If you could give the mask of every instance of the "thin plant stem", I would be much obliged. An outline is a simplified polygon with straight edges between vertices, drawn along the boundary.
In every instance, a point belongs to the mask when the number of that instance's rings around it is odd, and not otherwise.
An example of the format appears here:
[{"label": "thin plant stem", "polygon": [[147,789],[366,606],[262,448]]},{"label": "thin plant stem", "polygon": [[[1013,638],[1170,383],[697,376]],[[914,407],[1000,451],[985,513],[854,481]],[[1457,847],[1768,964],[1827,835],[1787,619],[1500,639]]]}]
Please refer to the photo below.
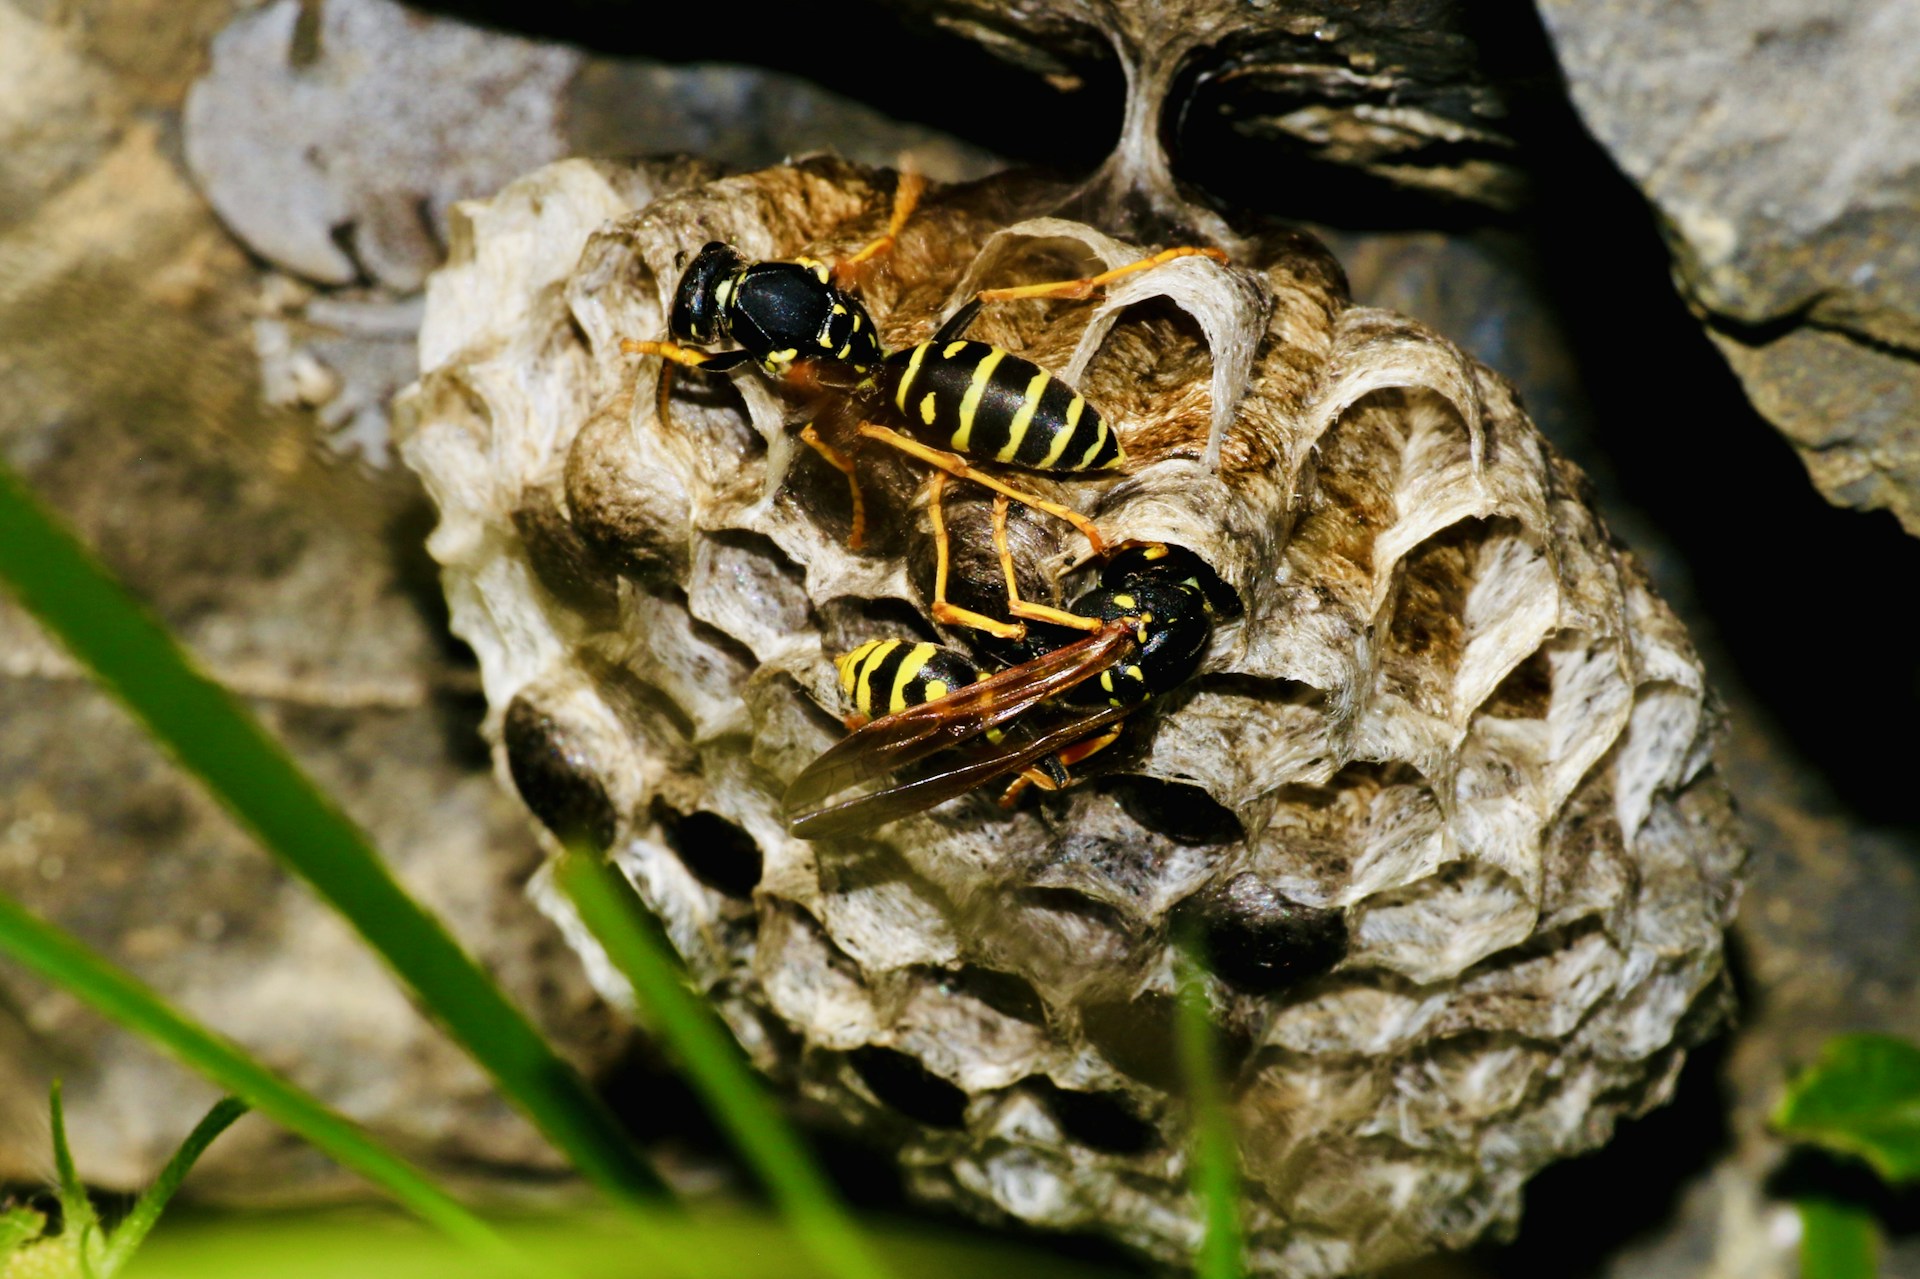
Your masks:
[{"label": "thin plant stem", "polygon": [[153,1182],[139,1197],[131,1209],[115,1226],[97,1263],[97,1270],[102,1279],[112,1279],[125,1265],[142,1243],[193,1166],[215,1139],[248,1110],[247,1105],[232,1096],[217,1102],[196,1125]]},{"label": "thin plant stem", "polygon": [[[192,1068],[348,1168],[374,1182],[424,1220],[474,1248],[506,1259],[515,1255],[505,1240],[405,1161],[392,1154],[311,1095],[289,1083],[238,1048],[178,1014],[160,996],[102,958],[74,937],[32,915],[6,896],[0,894],[0,951],[85,1001],[116,1022],[147,1037]],[[56,1091],[56,1154],[63,1204],[71,1192],[86,1200],[64,1143]]]},{"label": "thin plant stem", "polygon": [[1191,1113],[1192,1133],[1191,1161],[1193,1190],[1202,1212],[1204,1234],[1195,1263],[1197,1279],[1240,1279],[1242,1272],[1242,1235],[1239,1214],[1239,1180],[1237,1147],[1222,1085],[1219,1062],[1202,971],[1184,950],[1176,950],[1179,992],[1177,1024],[1178,1056]]}]

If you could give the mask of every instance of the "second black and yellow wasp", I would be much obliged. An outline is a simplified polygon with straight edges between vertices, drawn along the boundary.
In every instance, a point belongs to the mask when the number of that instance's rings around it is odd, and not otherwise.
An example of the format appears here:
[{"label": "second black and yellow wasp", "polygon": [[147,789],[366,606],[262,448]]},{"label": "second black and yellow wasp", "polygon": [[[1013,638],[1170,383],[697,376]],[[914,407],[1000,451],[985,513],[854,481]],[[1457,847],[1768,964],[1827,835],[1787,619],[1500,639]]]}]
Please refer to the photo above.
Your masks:
[{"label": "second black and yellow wasp", "polygon": [[[1029,784],[1053,790],[1071,783],[1067,769],[1114,742],[1122,721],[1154,697],[1171,692],[1195,676],[1217,623],[1239,612],[1239,600],[1199,557],[1182,548],[1155,543],[1122,547],[1102,565],[1097,584],[1070,604],[1070,614],[1093,624],[1092,632],[1075,639],[1073,630],[1048,626],[1030,641],[1031,658],[985,678],[966,656],[938,645],[893,639],[869,641],[837,660],[841,689],[855,711],[847,720],[851,733],[803,769],[784,795],[791,833],[809,840],[854,833],[926,809],[1011,774],[1016,777],[1001,801],[1010,805]],[[843,792],[877,780],[879,788],[838,801]]]}]

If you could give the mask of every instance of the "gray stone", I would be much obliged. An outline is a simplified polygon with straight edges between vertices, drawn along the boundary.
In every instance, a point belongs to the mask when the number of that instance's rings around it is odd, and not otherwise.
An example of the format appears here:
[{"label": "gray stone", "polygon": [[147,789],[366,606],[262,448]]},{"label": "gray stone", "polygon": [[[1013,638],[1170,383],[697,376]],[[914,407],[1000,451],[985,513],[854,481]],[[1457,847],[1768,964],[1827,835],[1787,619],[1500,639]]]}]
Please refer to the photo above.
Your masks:
[{"label": "gray stone", "polygon": [[1890,509],[1912,533],[1920,534],[1920,369],[1920,8],[1902,1],[1774,0],[1734,5],[1672,5],[1653,0],[1544,0],[1541,7],[1578,108],[1595,135],[1659,211],[1671,242],[1679,281],[1759,407],[1798,448],[1820,490],[1838,504]]}]

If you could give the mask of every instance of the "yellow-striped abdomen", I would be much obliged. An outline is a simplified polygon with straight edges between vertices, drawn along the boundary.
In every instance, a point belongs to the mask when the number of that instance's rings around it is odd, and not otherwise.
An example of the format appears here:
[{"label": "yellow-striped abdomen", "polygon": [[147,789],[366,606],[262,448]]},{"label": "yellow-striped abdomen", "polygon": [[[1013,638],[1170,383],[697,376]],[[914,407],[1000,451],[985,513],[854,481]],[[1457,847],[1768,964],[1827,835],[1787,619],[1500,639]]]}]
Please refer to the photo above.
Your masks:
[{"label": "yellow-striped abdomen", "polygon": [[842,692],[859,714],[873,719],[934,700],[979,679],[979,669],[963,655],[935,644],[888,639],[866,642],[836,660]]},{"label": "yellow-striped abdomen", "polygon": [[882,368],[883,383],[914,437],[969,456],[1035,470],[1078,471],[1111,468],[1125,459],[1116,437],[1099,413],[1063,381],[1027,360],[985,343],[957,340],[938,345],[928,341],[888,357]]}]

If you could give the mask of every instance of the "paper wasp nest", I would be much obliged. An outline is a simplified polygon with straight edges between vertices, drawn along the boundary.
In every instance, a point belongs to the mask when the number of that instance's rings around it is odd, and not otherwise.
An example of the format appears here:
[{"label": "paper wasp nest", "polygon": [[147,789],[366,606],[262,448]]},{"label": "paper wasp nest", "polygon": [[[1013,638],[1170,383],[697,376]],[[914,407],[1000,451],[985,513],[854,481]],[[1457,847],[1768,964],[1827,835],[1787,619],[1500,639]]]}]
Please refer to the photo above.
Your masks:
[{"label": "paper wasp nest", "polygon": [[[479,653],[500,767],[547,826],[605,842],[758,1065],[810,1107],[897,1150],[912,1189],[975,1214],[1106,1233],[1170,1261],[1187,1257],[1200,1229],[1185,1187],[1185,1119],[1169,1030],[1173,940],[1201,937],[1240,1133],[1252,1265],[1261,1275],[1346,1275],[1513,1224],[1524,1179],[1665,1097],[1683,1054],[1723,1011],[1722,945],[1740,854],[1709,754],[1714,719],[1688,639],[1584,501],[1582,477],[1545,445],[1503,381],[1409,319],[1348,304],[1339,269],[1311,238],[1277,232],[1235,243],[1233,268],[1193,257],[1131,276],[1093,300],[989,304],[971,335],[1012,347],[1070,380],[1116,424],[1132,461],[1122,474],[1036,485],[1093,515],[1109,538],[1165,539],[1198,552],[1241,597],[1245,618],[1219,627],[1200,676],[1156,705],[1108,776],[1003,812],[988,791],[856,838],[809,844],[784,833],[782,787],[843,732],[832,657],[871,637],[928,636],[926,512],[913,466],[867,455],[875,545],[849,552],[845,481],[793,441],[792,410],[750,364],[728,377],[680,373],[668,425],[655,412],[656,361],[621,354],[621,338],[659,338],[684,256],[721,237],[752,257],[843,257],[884,225],[892,178],[824,160],[718,180],[692,166],[631,168],[569,160],[456,211],[451,263],[431,281],[419,384],[403,402],[404,452],[441,507],[434,538],[457,629]],[[1004,177],[935,192],[861,287],[890,349],[918,341],[977,288],[1094,271],[1142,252],[1060,216],[1062,190]],[[1077,547],[1067,527],[1035,517],[1015,529],[1038,591]],[[985,506],[949,485],[963,581],[993,581],[977,555]]]}]

